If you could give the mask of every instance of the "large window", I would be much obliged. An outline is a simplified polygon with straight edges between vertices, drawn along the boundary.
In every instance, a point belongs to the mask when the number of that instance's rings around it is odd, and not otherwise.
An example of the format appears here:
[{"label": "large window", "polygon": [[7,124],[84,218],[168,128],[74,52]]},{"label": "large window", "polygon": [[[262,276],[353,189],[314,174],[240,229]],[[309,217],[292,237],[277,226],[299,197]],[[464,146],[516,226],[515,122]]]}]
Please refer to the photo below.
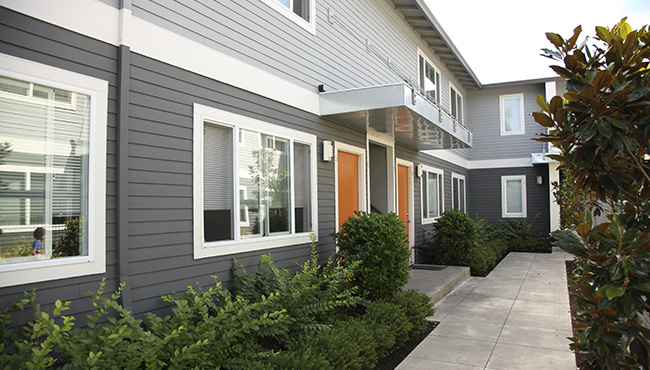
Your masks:
[{"label": "large window", "polygon": [[500,96],[500,111],[501,131],[501,135],[525,134],[525,130],[523,94],[514,94],[512,95],[504,95]]},{"label": "large window", "polygon": [[105,272],[105,175],[107,95],[108,84],[103,81],[47,66],[0,54],[0,231],[0,286],[4,286]]},{"label": "large window", "polygon": [[453,208],[465,213],[466,213],[466,192],[465,177],[461,175],[456,174],[452,174],[452,196]]},{"label": "large window", "polygon": [[420,86],[424,91],[427,97],[431,100],[436,102],[440,102],[440,74],[436,70],[432,63],[420,53],[419,58],[418,66],[419,82]]},{"label": "large window", "polygon": [[195,104],[195,234],[195,254],[197,258],[293,244],[308,241],[308,233],[315,225],[315,136],[280,127],[249,118]]},{"label": "large window", "polygon": [[444,211],[444,195],[443,172],[442,170],[426,166],[423,166],[421,181],[422,181],[422,217],[423,223],[430,223],[442,215]]},{"label": "large window", "polygon": [[526,218],[526,179],[525,175],[517,175],[515,176],[502,176],[501,179],[502,203],[502,217],[507,218]]},{"label": "large window", "polygon": [[297,24],[312,33],[315,33],[315,19],[314,15],[315,9],[315,0],[260,0],[262,1]]},{"label": "large window", "polygon": [[450,110],[453,117],[455,117],[458,122],[463,123],[463,100],[462,95],[459,94],[457,89],[450,85]]}]

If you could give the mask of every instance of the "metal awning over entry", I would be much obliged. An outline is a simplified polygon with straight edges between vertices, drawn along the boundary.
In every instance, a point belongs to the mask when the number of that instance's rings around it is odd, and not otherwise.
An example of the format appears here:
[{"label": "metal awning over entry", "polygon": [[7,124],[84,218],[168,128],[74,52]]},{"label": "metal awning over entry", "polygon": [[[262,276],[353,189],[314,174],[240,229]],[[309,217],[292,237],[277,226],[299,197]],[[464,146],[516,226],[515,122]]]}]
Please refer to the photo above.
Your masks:
[{"label": "metal awning over entry", "polygon": [[320,93],[320,106],[321,116],[362,131],[392,138],[396,144],[417,150],[448,149],[468,148],[472,146],[472,135],[470,131],[455,120],[446,112],[404,82],[395,84]]}]

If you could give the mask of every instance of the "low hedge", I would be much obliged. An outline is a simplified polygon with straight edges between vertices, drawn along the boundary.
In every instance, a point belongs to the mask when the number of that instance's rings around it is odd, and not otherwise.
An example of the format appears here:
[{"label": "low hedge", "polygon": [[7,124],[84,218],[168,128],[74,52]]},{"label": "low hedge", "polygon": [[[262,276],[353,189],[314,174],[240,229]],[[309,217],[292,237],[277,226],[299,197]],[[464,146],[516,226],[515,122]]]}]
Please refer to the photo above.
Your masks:
[{"label": "low hedge", "polygon": [[[28,292],[13,305],[0,313],[0,324],[3,336],[0,345],[0,362],[7,368],[20,369],[69,368],[141,368],[288,369],[372,369],[379,358],[426,328],[426,318],[435,312],[428,297],[415,291],[397,292],[389,298],[371,301],[356,294],[358,288],[349,282],[354,275],[354,264],[345,269],[332,261],[324,266],[319,265],[317,255],[312,251],[312,257],[295,274],[275,267],[269,256],[263,257],[258,273],[237,276],[238,287],[232,291],[224,289],[220,283],[206,290],[191,286],[185,293],[163,296],[163,300],[174,304],[173,315],[162,317],[146,313],[146,320],[136,319],[117,302],[122,288],[107,298],[103,281],[97,293],[89,293],[94,309],[88,317],[87,328],[75,327],[76,318],[64,315],[70,303],[57,300],[52,313],[43,312],[35,297],[35,292]],[[12,313],[30,308],[34,311],[34,320],[16,331],[12,327]]]}]

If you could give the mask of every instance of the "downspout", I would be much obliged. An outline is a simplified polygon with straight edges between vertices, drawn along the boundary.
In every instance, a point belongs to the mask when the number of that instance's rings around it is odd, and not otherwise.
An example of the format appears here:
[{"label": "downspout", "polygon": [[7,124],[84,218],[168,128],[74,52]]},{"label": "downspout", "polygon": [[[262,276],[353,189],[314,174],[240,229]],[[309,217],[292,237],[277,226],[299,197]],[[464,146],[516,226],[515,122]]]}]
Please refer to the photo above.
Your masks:
[{"label": "downspout", "polygon": [[116,225],[116,250],[117,260],[116,269],[118,284],[124,284],[120,303],[127,310],[132,311],[132,302],[129,277],[129,263],[128,254],[129,250],[128,225],[128,211],[129,199],[128,186],[129,128],[130,124],[129,117],[130,105],[129,101],[131,52],[130,47],[130,28],[132,4],[131,0],[120,0],[118,67],[117,100],[117,143],[116,196],[117,200]]}]

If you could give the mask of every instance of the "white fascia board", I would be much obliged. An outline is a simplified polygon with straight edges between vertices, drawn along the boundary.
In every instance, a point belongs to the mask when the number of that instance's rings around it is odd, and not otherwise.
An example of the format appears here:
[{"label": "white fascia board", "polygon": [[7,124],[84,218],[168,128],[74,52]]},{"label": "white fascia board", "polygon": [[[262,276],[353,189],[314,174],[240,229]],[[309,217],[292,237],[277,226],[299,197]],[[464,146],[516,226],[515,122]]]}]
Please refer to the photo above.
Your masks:
[{"label": "white fascia board", "polygon": [[2,0],[2,6],[55,25],[96,39],[117,46],[123,43],[131,47],[132,51],[143,55],[236,87],[314,114],[320,114],[320,104],[319,95],[315,87],[300,86],[281,77],[281,75],[269,72],[190,39],[134,16],[128,11],[122,11],[96,0],[61,0],[53,1],[31,0]]},{"label": "white fascia board", "polygon": [[455,154],[453,150],[427,150],[421,152],[431,156],[445,161],[467,169],[469,166],[469,161],[466,159],[456,154]]},{"label": "white fascia board", "polygon": [[120,11],[115,8],[96,0],[61,0],[53,1],[31,0],[2,0],[2,6],[52,24],[117,46],[119,41]]},{"label": "white fascia board", "polygon": [[532,167],[533,165],[531,157],[525,157],[523,158],[513,158],[501,159],[481,160],[469,161],[469,165],[468,169],[479,169],[502,168],[525,167]]}]

